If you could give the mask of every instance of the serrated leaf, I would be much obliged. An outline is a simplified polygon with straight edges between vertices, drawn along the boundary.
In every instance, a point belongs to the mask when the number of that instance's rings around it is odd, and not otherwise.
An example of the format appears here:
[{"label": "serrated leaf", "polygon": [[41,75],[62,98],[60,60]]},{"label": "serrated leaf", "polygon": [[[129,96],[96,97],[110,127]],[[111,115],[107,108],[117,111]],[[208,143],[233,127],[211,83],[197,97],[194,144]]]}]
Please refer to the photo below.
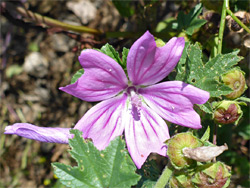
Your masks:
[{"label": "serrated leaf", "polygon": [[[237,55],[239,51],[237,51],[227,54],[223,54],[225,55],[220,54],[210,60],[205,64],[203,64],[202,59],[202,52],[197,42],[195,45],[191,45],[186,49],[187,56],[185,62],[185,57],[182,59],[182,69],[179,73],[179,69],[177,69],[177,74],[176,78],[183,81],[187,82],[197,87],[210,92],[210,97],[217,97],[228,94],[233,90],[222,83],[219,79],[221,75],[225,73],[229,70],[241,60],[241,57],[238,57]],[[186,64],[183,67],[183,61]]]},{"label": "serrated leaf", "polygon": [[92,188],[93,187],[97,188],[110,187],[108,188],[117,187],[122,187],[126,188],[136,184],[141,177],[135,173],[136,168],[130,157],[128,153],[125,149],[125,145],[123,140],[119,137],[113,140],[105,150],[100,151],[94,146],[92,142],[83,140],[81,131],[75,130],[71,130],[71,133],[75,134],[74,138],[69,140],[69,144],[72,148],[70,152],[71,156],[77,161],[78,166],[73,167],[59,163],[54,163],[52,164],[55,169],[55,173],[62,183],[65,185],[73,188],[78,187]]},{"label": "serrated leaf", "polygon": [[187,60],[187,50],[189,47],[190,43],[188,42],[186,42],[185,45],[182,55],[176,67],[177,71],[177,74],[175,80],[184,81],[188,80],[187,79],[187,75],[188,77],[189,72],[186,72],[190,70],[187,67],[188,63],[187,65],[188,58]]},{"label": "serrated leaf", "polygon": [[111,45],[107,43],[108,44],[106,44],[103,46],[102,47],[99,51],[100,51],[105,54],[112,58],[113,59],[117,62],[118,62],[122,67],[123,63],[120,58],[119,55],[119,54]]},{"label": "serrated leaf", "polygon": [[79,69],[73,76],[71,80],[71,84],[75,83],[84,73],[84,69]]}]

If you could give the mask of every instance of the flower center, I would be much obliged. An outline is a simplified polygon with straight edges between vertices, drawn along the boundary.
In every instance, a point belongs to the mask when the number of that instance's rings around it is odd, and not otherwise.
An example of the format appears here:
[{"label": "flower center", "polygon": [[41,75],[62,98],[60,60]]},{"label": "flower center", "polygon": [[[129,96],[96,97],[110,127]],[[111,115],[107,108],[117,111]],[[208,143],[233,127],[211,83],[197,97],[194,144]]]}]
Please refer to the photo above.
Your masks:
[{"label": "flower center", "polygon": [[130,98],[130,101],[132,106],[131,113],[135,121],[136,119],[136,121],[140,120],[140,112],[142,104],[142,100],[141,99],[137,93],[137,88],[133,86],[129,86],[131,87],[128,87],[126,91]]}]

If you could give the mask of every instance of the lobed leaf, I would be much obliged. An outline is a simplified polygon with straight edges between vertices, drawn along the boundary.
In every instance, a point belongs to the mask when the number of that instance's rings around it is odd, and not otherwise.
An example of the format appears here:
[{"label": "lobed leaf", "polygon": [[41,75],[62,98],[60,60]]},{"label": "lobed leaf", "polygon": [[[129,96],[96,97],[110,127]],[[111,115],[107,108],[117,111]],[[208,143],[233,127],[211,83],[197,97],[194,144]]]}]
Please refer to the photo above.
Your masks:
[{"label": "lobed leaf", "polygon": [[76,130],[72,130],[71,133],[75,134],[74,138],[69,140],[69,143],[72,149],[71,149],[70,153],[77,162],[78,166],[73,167],[59,163],[54,163],[52,164],[55,169],[55,173],[62,183],[67,186],[72,187],[95,187],[99,188],[108,187],[110,188],[115,187],[122,187],[126,188],[136,184],[141,177],[135,173],[136,168],[130,157],[128,153],[125,149],[125,145],[123,140],[119,137],[112,141],[109,145],[105,150],[100,151],[94,146],[92,142],[83,140],[81,131]]},{"label": "lobed leaf", "polygon": [[[196,44],[187,46],[184,50],[184,54],[181,59],[177,67],[177,74],[176,79],[189,83],[197,87],[210,92],[210,97],[220,97],[221,95],[225,95],[230,93],[233,90],[220,81],[220,76],[225,73],[229,70],[241,60],[241,57],[237,56],[239,50],[228,54],[220,54],[210,60],[205,64],[202,61],[202,52],[197,42]],[[206,106],[202,106],[209,114],[213,111]]]}]

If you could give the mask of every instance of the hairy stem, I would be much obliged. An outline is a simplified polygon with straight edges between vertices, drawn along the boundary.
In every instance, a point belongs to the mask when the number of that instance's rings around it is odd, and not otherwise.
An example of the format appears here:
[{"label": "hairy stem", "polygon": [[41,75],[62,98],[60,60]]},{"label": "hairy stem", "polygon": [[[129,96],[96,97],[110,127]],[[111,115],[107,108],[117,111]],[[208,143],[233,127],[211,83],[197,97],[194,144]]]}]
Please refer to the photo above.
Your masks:
[{"label": "hairy stem", "polygon": [[168,183],[173,171],[170,167],[170,165],[167,165],[163,171],[161,175],[157,181],[154,187],[155,188],[164,188],[167,184]]},{"label": "hairy stem", "polygon": [[223,6],[222,9],[221,17],[220,26],[219,32],[218,45],[218,54],[221,54],[222,49],[222,45],[224,30],[225,26],[226,14],[226,3],[228,6],[228,0],[224,0]]}]

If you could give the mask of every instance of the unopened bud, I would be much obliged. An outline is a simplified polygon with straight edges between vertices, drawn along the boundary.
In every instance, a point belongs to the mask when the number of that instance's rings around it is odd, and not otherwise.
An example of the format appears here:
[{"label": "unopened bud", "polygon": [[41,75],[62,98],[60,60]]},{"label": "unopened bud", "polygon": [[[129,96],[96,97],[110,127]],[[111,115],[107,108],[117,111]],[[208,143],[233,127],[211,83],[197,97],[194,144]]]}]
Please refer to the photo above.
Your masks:
[{"label": "unopened bud", "polygon": [[220,124],[233,124],[237,125],[240,118],[242,117],[243,113],[238,103],[233,101],[227,101],[225,100],[214,104],[215,110],[213,115],[214,121]]},{"label": "unopened bud", "polygon": [[185,148],[182,150],[185,157],[201,162],[205,162],[209,161],[218,156],[226,150],[228,149],[228,146],[226,144],[222,146],[216,146],[212,147],[208,146],[204,146],[195,148]]},{"label": "unopened bud", "polygon": [[227,98],[232,99],[238,98],[238,97],[242,95],[247,88],[245,78],[245,73],[242,71],[238,69],[233,69],[231,70],[222,76],[222,80],[224,83],[226,85],[232,89],[234,91],[227,95],[226,96]]},{"label": "unopened bud", "polygon": [[184,156],[182,150],[187,147],[190,148],[194,148],[202,146],[202,145],[201,141],[190,132],[185,132],[187,133],[180,133],[174,136],[166,142],[166,143],[168,147],[167,154],[170,160],[170,161],[174,168],[179,169],[185,168],[197,163],[195,161]]},{"label": "unopened bud", "polygon": [[220,162],[215,162],[217,163],[209,163],[204,165],[199,168],[197,173],[196,173],[192,179],[193,184],[197,187],[200,188],[227,188],[230,182],[230,177],[231,175],[226,165]]}]

